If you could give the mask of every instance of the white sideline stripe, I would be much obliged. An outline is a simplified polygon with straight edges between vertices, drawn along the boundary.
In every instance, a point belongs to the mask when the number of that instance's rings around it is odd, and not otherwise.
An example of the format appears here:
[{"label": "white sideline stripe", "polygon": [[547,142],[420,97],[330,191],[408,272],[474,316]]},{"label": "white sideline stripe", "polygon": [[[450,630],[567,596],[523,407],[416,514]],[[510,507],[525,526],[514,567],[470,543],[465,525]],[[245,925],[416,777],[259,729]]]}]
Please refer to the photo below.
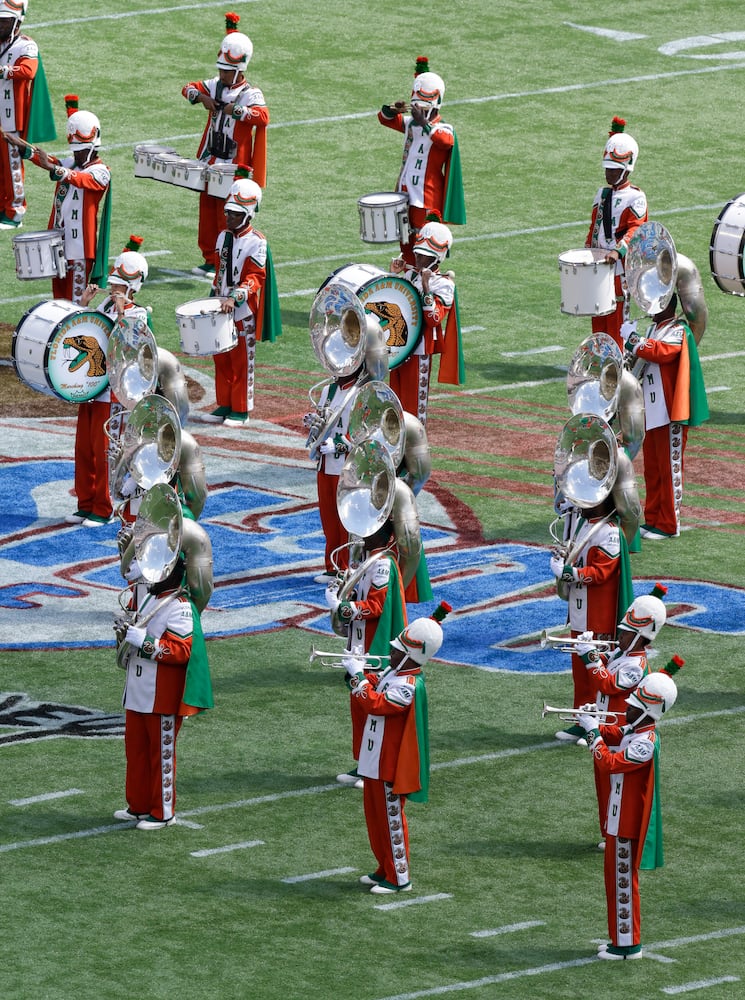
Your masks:
[{"label": "white sideline stripe", "polygon": [[701,980],[675,986],[662,987],[661,992],[670,995],[675,995],[707,988],[722,983],[740,982],[740,978],[735,976],[724,976],[707,980]]},{"label": "white sideline stripe", "polygon": [[620,31],[587,25],[582,25],[567,21],[562,23],[569,27],[596,35],[601,37],[608,38],[615,41],[622,42],[646,39],[648,35],[624,31]]},{"label": "white sideline stripe", "polygon": [[204,849],[190,852],[191,857],[206,857],[235,851],[264,845],[266,843],[261,840],[254,840],[252,841],[242,842],[211,849]]},{"label": "white sideline stripe", "polygon": [[[39,28],[61,26],[103,20],[115,20],[143,15],[168,15],[174,12],[190,10],[208,9],[214,7],[219,7],[223,5],[224,0],[205,0],[205,2],[184,4],[180,4],[172,7],[164,7],[158,8],[97,15],[46,22],[41,22],[27,26],[28,30],[35,30]],[[260,0],[242,0],[243,3],[258,2]]]},{"label": "white sideline stripe", "polygon": [[374,908],[378,910],[385,911],[397,909],[409,906],[438,901],[452,898],[452,894],[446,893],[440,893],[431,895],[413,898],[400,899],[395,902],[384,904],[377,904]]},{"label": "white sideline stripe", "polygon": [[501,357],[520,357],[546,353],[563,352],[567,349],[560,345],[551,345],[549,346],[539,347],[531,349],[520,351],[501,352]]},{"label": "white sideline stripe", "polygon": [[731,391],[731,387],[723,385],[719,386],[707,387],[705,391],[707,395],[713,393]]},{"label": "white sideline stripe", "polygon": [[498,928],[471,932],[470,936],[477,938],[485,938],[542,926],[546,926],[546,922],[538,920],[532,920],[503,926]]},{"label": "white sideline stripe", "polygon": [[288,884],[294,884],[317,879],[320,879],[342,874],[349,874],[358,870],[353,867],[342,867],[338,868],[301,875],[282,878],[281,881]]},{"label": "white sideline stripe", "polygon": [[[198,807],[180,812],[177,818],[187,818],[323,793],[343,790],[339,783],[330,784],[285,791],[236,801]],[[566,745],[554,740],[519,748],[514,748],[432,764],[431,770],[436,771],[512,757],[546,749],[553,750],[565,749]],[[127,825],[119,823],[69,833],[0,845],[0,853],[31,847],[43,846],[60,842],[129,829]],[[661,725],[665,727],[699,722],[706,719],[745,713],[745,705],[737,707],[664,720]],[[745,927],[729,932],[722,932],[721,936],[731,933],[745,933]],[[692,942],[700,938],[690,938]]]},{"label": "white sideline stripe", "polygon": [[83,790],[74,788],[63,791],[52,792],[22,799],[9,800],[9,804],[15,806],[24,806],[58,799],[70,796],[85,794]]},{"label": "white sideline stripe", "polygon": [[[380,1000],[418,1000],[418,998],[441,995],[452,992],[458,992],[506,982],[523,977],[541,975],[556,971],[584,966],[600,960],[594,956],[570,961],[553,963],[537,967],[523,969],[482,978],[478,980],[460,982],[413,992],[386,997]],[[709,940],[745,934],[745,927],[736,927],[690,937],[676,939],[665,942],[658,942],[648,946],[652,950],[679,947],[687,944],[704,942]],[[645,945],[645,955],[648,950]]]}]

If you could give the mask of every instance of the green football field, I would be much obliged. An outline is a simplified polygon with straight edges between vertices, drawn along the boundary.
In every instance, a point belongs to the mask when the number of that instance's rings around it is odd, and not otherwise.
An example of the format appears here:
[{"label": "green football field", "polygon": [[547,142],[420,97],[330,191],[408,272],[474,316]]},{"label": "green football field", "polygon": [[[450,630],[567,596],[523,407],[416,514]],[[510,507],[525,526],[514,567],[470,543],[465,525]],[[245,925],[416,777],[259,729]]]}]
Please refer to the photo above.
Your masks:
[{"label": "green football field", "polygon": [[[451,263],[458,289],[467,371],[463,388],[432,385],[432,489],[459,514],[464,545],[499,541],[544,546],[547,580],[553,443],[567,416],[565,370],[590,321],[560,313],[558,254],[583,245],[610,121],[620,114],[641,148],[634,181],[646,191],[651,212],[701,270],[710,320],[700,350],[712,418],[690,435],[681,538],[633,555],[634,577],[701,584],[701,598],[675,599],[677,617],[711,611],[717,626],[701,630],[675,621],[660,637],[658,666],[676,652],[686,660],[674,713],[661,726],[666,866],[640,875],[645,959],[629,967],[597,962],[595,942],[607,939],[592,764],[582,750],[558,745],[540,706],[569,704],[569,674],[486,670],[447,662],[428,667],[433,773],[430,803],[409,808],[414,893],[391,900],[372,897],[356,881],[371,865],[359,792],[336,785],[335,774],[349,766],[349,720],[340,672],[308,663],[309,632],[293,626],[209,642],[217,709],[186,723],[179,743],[179,823],[159,834],[139,834],[110,819],[123,800],[122,738],[33,740],[1,745],[0,858],[3,875],[1,997],[114,1000],[124,997],[241,1000],[388,1000],[456,994],[471,1000],[693,996],[729,1000],[745,995],[743,859],[743,616],[745,399],[745,301],[720,291],[709,274],[709,249],[716,217],[744,188],[740,108],[745,79],[745,27],[740,9],[719,0],[662,5],[632,0],[622,7],[478,0],[417,7],[390,3],[190,2],[68,5],[32,0],[25,29],[40,45],[60,136],[64,137],[64,94],[73,93],[102,119],[103,157],[113,173],[112,256],[137,232],[150,259],[150,278],[138,298],[151,306],[158,344],[179,351],[175,307],[209,292],[196,276],[196,194],[133,176],[133,147],[159,141],[193,157],[205,119],[179,95],[183,83],[212,76],[227,9],[236,11],[255,46],[248,77],[264,90],[272,121],[268,134],[268,181],[257,225],[267,236],[276,266],[284,333],[276,343],[258,346],[257,416],[288,427],[305,412],[307,388],[322,377],[308,340],[308,314],[316,289],[336,268],[353,261],[386,266],[394,247],[361,243],[356,201],[365,194],[392,188],[401,160],[400,138],[375,122],[378,106],[409,96],[415,58],[423,53],[446,82],[444,117],[457,128],[469,222],[456,230]],[[36,702],[120,712],[121,678],[110,647],[0,651],[3,699],[24,691]],[[46,281],[16,281],[10,232],[0,234],[0,322],[16,327],[25,311],[50,294]],[[46,229],[53,187],[42,171],[29,167],[26,232]],[[14,582],[13,567],[0,551],[0,587]],[[94,641],[108,640],[111,621],[103,615]],[[462,605],[470,604],[469,577],[462,576]]]}]

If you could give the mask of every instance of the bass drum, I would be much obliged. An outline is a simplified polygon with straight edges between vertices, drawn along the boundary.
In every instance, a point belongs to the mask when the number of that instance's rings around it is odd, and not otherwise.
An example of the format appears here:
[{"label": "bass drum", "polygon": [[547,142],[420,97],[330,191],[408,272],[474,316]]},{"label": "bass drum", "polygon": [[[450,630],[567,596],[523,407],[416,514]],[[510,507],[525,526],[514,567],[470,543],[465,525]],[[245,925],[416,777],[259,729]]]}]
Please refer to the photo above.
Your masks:
[{"label": "bass drum", "polygon": [[67,300],[60,299],[41,302],[26,312],[14,332],[12,340],[12,359],[18,379],[32,389],[74,403],[81,403],[94,399],[107,389],[109,382],[106,360],[108,339],[114,322],[102,313],[85,309]]},{"label": "bass drum", "polygon": [[745,297],[745,272],[743,266],[743,250],[745,246],[745,192],[730,200],[719,215],[713,229],[710,248],[710,268],[714,281],[723,292]]},{"label": "bass drum", "polygon": [[406,360],[418,345],[423,331],[423,315],[421,297],[415,286],[405,278],[387,272],[376,266],[367,264],[350,264],[336,270],[326,279],[321,288],[333,282],[345,285],[357,295],[366,312],[377,317],[386,336],[389,369],[395,368]]}]

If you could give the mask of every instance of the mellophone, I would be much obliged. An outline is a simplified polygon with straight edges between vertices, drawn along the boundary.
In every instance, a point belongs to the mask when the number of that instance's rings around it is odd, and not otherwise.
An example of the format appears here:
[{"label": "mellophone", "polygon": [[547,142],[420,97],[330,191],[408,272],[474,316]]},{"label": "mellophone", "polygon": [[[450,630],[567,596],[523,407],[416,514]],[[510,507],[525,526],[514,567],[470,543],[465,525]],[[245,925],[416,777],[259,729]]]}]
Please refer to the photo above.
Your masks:
[{"label": "mellophone", "polygon": [[197,159],[182,157],[174,148],[153,143],[142,143],[135,146],[133,153],[135,177],[151,179],[200,192],[205,191],[210,196],[222,199],[227,197],[235,177],[235,163],[221,163],[209,164]]}]

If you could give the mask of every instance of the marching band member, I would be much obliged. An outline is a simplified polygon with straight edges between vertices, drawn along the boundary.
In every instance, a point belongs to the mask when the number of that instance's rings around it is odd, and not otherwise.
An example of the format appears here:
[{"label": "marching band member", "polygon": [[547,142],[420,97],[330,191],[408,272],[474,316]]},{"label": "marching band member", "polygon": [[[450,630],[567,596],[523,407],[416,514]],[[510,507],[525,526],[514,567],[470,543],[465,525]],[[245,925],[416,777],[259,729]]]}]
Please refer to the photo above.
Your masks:
[{"label": "marching band member", "polygon": [[184,580],[185,562],[180,555],[174,568],[162,582],[149,585],[133,624],[120,620],[115,623],[118,642],[129,644],[125,654],[126,679],[123,700],[125,711],[126,795],[127,807],[114,812],[115,819],[136,821],[137,829],[147,831],[162,829],[174,821],[176,801],[176,742],[184,718],[213,706],[206,650],[197,608],[190,599]]},{"label": "marching band member", "polygon": [[377,869],[359,879],[374,894],[390,894],[411,890],[408,825],[405,810],[407,800],[427,802],[429,786],[429,744],[426,688],[422,669],[440,649],[443,639],[441,621],[450,609],[442,605],[431,618],[417,618],[391,641],[389,666],[380,674],[364,671],[362,662],[351,657],[344,662],[355,711],[363,721],[355,749],[359,761],[358,770],[364,781],[364,811],[370,845],[377,862]]},{"label": "marching band member", "polygon": [[[557,580],[568,586],[568,618],[571,634],[575,638],[591,630],[596,639],[614,640],[618,623],[632,599],[630,563],[627,542],[614,509],[612,498],[608,497],[604,502],[594,507],[570,506],[565,516],[565,545],[579,552],[571,565],[558,555],[551,556],[550,569]],[[596,689],[580,655],[576,651],[572,655],[573,703],[575,707],[595,700]],[[575,724],[556,733],[556,739],[575,742],[582,737],[582,729]]]},{"label": "marching band member", "polygon": [[414,263],[408,267],[402,256],[391,261],[391,273],[403,275],[421,293],[423,308],[423,333],[418,345],[405,361],[390,371],[390,385],[398,397],[404,410],[412,414],[425,424],[426,420],[432,356],[440,353],[441,358],[438,382],[459,385],[464,382],[464,367],[458,315],[457,296],[452,272],[440,272],[440,266],[449,253],[453,240],[450,230],[442,223],[432,220],[422,227],[414,241]]},{"label": "marching band member", "polygon": [[[646,839],[652,822],[660,824],[659,803],[655,801],[659,737],[655,729],[663,714],[671,709],[677,699],[677,688],[670,674],[677,670],[680,664],[672,661],[665,669],[646,676],[627,698],[626,725],[598,726],[596,717],[580,713],[577,720],[586,733],[586,741],[593,756],[603,832],[605,838],[604,873],[610,943],[601,945],[597,957],[604,960],[640,959],[642,955],[640,905],[638,875]],[[661,837],[657,852],[657,866],[661,865]]]},{"label": "marching band member", "polygon": [[334,413],[337,419],[328,427],[328,434],[318,447],[316,477],[319,512],[325,539],[324,572],[315,577],[315,582],[329,584],[336,580],[337,570],[346,570],[348,563],[348,533],[340,518],[337,503],[337,488],[340,474],[351,447],[348,431],[350,412],[354,397],[354,391],[363,370],[364,364],[350,375],[337,377],[334,381],[324,387],[319,398],[317,412],[304,415],[303,423],[311,432],[309,439],[313,444],[318,439],[312,435],[327,425]]},{"label": "marching band member", "polygon": [[[95,399],[79,404],[75,443],[75,492],[78,502],[78,509],[64,519],[69,523],[93,527],[108,523],[112,514],[112,505],[109,488],[109,441],[105,427],[114,407],[121,411],[121,404],[114,400],[109,387]],[[141,237],[131,236],[124,250],[116,259],[107,281],[107,296],[97,309],[116,323],[124,318],[133,323],[137,321],[148,323],[148,310],[135,303],[135,297],[148,273],[148,262],[139,251],[142,241]],[[81,306],[87,307],[99,291],[99,287],[93,283],[87,285],[81,297]]]},{"label": "marching band member", "polygon": [[675,292],[666,307],[652,318],[653,322],[642,338],[636,333],[636,323],[626,324],[623,331],[628,336],[624,347],[634,358],[644,362],[641,378],[644,395],[645,419],[645,434],[642,446],[646,492],[644,511],[645,522],[640,528],[641,537],[651,541],[677,537],[680,532],[680,508],[683,494],[684,458],[689,427],[699,426],[709,418],[709,412],[696,342],[686,319],[676,315],[678,300]]},{"label": "marching band member", "polygon": [[[253,53],[252,41],[237,30],[238,15],[229,12],[226,16],[226,35],[222,41],[217,60],[218,77],[186,84],[182,89],[182,95],[193,105],[202,104],[210,114],[196,156],[206,164],[225,163],[246,164],[253,173],[249,175],[262,189],[266,183],[266,128],[269,123],[269,113],[262,91],[248,82],[245,71]],[[198,241],[204,262],[193,269],[196,274],[212,276],[216,270],[215,247],[218,235],[223,227],[223,200],[204,191],[200,193]]]},{"label": "marching band member", "polygon": [[604,259],[615,264],[616,307],[613,314],[592,317],[592,332],[607,332],[623,350],[621,324],[629,318],[629,296],[625,279],[624,260],[631,237],[641,224],[647,221],[647,199],[643,191],[630,183],[629,177],[635,168],[638,157],[638,144],[625,130],[626,121],[614,116],[602,159],[607,185],[599,189],[594,200],[590,225],[585,244],[587,248],[600,248],[607,251]]},{"label": "marching band member", "polygon": [[262,191],[258,184],[247,178],[247,167],[239,166],[236,172],[236,179],[224,204],[225,229],[219,235],[216,246],[217,270],[210,295],[221,298],[221,312],[234,314],[239,343],[228,351],[214,355],[216,408],[211,414],[203,415],[202,421],[236,427],[247,425],[254,403],[255,348],[257,340],[274,340],[282,331],[271,255],[264,234],[252,227],[252,220],[261,205]]},{"label": "marching band member", "polygon": [[[332,615],[336,614],[347,629],[347,650],[353,657],[367,654],[386,656],[390,642],[407,623],[407,613],[403,583],[395,552],[395,540],[390,517],[377,531],[363,539],[362,561],[372,560],[374,556],[381,556],[372,561],[357,583],[354,593],[348,599],[340,600],[338,596],[338,584],[330,584],[326,590],[326,601]],[[337,775],[337,780],[342,784],[362,787],[356,767],[350,771]],[[352,698],[353,748],[358,745],[362,721]]]},{"label": "marching band member", "polygon": [[28,0],[0,0],[0,81],[10,81],[0,87],[0,135],[11,136],[21,140],[21,148],[15,143],[0,143],[0,229],[16,229],[22,226],[26,211],[24,158],[20,149],[36,142],[54,141],[57,136],[43,67],[37,44],[28,36],[19,32],[27,10]]},{"label": "marching band member", "polygon": [[456,135],[452,126],[441,120],[440,113],[445,87],[443,80],[435,73],[430,72],[427,57],[417,57],[415,75],[410,104],[410,114],[405,114],[406,102],[384,105],[377,117],[381,124],[405,135],[402,166],[395,190],[406,194],[408,199],[408,215],[411,234],[409,243],[400,243],[405,262],[414,263],[414,241],[418,231],[424,225],[428,213],[435,212],[441,220],[453,224],[465,224],[466,217],[462,186],[460,160]]},{"label": "marching band member", "polygon": [[86,284],[100,281],[108,267],[111,171],[100,159],[98,153],[101,143],[100,120],[91,112],[78,109],[78,95],[66,95],[67,121],[67,139],[74,156],[61,161],[37,147],[31,147],[8,135],[7,140],[17,146],[32,163],[49,172],[50,177],[56,184],[48,229],[62,231],[67,269],[65,276],[52,278],[52,293],[54,298],[80,303]]}]

